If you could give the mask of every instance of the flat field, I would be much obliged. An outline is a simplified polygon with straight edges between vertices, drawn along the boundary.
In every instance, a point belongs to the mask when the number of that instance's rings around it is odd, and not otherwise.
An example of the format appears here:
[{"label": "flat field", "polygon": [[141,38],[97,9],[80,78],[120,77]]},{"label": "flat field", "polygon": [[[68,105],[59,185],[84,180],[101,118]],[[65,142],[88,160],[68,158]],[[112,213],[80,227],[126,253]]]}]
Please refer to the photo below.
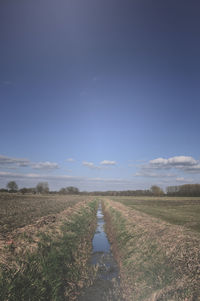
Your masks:
[{"label": "flat field", "polygon": [[20,228],[33,223],[42,217],[46,216],[50,214],[57,214],[69,207],[73,206],[86,198],[82,196],[78,196],[50,195],[28,195],[16,194],[2,193],[0,196],[0,235],[5,236],[12,231],[18,228]]},{"label": "flat field", "polygon": [[200,232],[200,197],[140,197],[133,197],[112,197],[113,200],[121,203],[131,208],[139,211],[168,222],[172,224],[180,225],[188,228],[195,231]]},{"label": "flat field", "polygon": [[111,199],[104,199],[104,210],[106,218],[106,227],[110,241],[112,242],[112,249],[120,267],[120,278],[125,300],[132,301],[200,301],[200,252],[199,213],[200,205],[200,201],[196,199],[152,198],[115,197],[113,202]]},{"label": "flat field", "polygon": [[96,227],[96,219],[97,201],[91,199],[83,196],[35,195],[5,194],[1,196],[1,222],[0,245],[0,300],[5,301],[28,300],[32,301],[61,300],[76,300],[79,293],[82,287],[90,285],[93,280],[93,276],[95,272],[87,263],[90,256],[92,247],[91,243]]}]

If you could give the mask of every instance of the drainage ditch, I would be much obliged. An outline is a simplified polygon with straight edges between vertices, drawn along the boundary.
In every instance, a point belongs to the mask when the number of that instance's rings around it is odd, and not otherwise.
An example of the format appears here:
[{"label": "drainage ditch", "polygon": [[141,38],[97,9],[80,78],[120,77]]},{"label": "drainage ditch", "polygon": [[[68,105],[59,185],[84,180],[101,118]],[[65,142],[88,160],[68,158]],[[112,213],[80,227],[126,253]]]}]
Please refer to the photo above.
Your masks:
[{"label": "drainage ditch", "polygon": [[104,230],[104,215],[103,215],[101,203],[100,202],[97,212],[97,227],[92,241],[93,251],[90,261],[90,264],[93,265],[96,270],[96,276],[93,285],[86,289],[78,299],[80,301],[113,301],[122,300],[122,297],[120,295],[120,290],[119,286],[120,282],[118,266],[112,254],[109,241],[106,234]]}]

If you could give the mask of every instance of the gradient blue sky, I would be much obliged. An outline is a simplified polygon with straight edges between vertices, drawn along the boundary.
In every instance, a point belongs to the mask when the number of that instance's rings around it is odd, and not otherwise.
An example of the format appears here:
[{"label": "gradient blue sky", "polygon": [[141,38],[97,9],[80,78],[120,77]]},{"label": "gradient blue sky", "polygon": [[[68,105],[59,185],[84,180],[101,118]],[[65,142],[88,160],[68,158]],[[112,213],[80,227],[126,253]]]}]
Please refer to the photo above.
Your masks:
[{"label": "gradient blue sky", "polygon": [[199,183],[200,177],[199,131],[200,93],[200,2],[192,0],[188,1],[178,0],[157,1],[141,0],[44,0],[40,1],[24,0],[1,0],[0,7],[0,187],[4,187],[8,181],[15,180],[19,186],[34,186],[40,181],[48,181],[51,189],[58,189],[64,186],[74,185],[82,190],[133,189],[149,188],[153,183],[163,187],[186,183]]}]

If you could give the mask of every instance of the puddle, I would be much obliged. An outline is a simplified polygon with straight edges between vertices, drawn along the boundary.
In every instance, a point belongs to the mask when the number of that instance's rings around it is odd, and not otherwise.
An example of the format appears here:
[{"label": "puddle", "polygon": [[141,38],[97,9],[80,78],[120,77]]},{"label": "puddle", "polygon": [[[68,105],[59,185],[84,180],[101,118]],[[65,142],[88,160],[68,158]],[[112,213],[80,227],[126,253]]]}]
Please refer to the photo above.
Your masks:
[{"label": "puddle", "polygon": [[118,266],[113,256],[110,248],[110,244],[107,237],[106,233],[104,231],[104,216],[102,210],[101,203],[99,206],[97,213],[97,227],[92,241],[93,251],[90,262],[90,264],[95,266],[97,270],[96,277],[94,282],[92,286],[86,289],[83,293],[78,299],[80,301],[108,301],[108,300],[112,301],[122,300],[119,289],[119,281],[120,283],[119,275],[119,271]]}]

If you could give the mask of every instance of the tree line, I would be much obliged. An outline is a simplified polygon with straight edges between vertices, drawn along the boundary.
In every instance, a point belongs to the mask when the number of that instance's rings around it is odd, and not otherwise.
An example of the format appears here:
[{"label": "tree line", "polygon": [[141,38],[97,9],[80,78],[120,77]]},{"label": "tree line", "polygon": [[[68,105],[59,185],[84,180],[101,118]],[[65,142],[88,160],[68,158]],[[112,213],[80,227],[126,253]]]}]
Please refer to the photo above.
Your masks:
[{"label": "tree line", "polygon": [[32,194],[41,193],[45,194],[50,192],[48,182],[40,182],[35,186],[37,187],[28,188],[24,187],[20,189],[19,190],[17,183],[15,181],[11,181],[7,183],[6,188],[7,189],[0,189],[1,192],[7,192],[14,193],[19,192],[23,194],[27,193]]},{"label": "tree line", "polygon": [[0,189],[0,192],[9,192],[14,193],[19,192],[23,194],[49,194],[74,195],[84,195],[107,196],[166,196],[164,195],[171,196],[200,196],[200,184],[187,184],[176,186],[168,186],[166,189],[166,194],[160,187],[156,185],[151,186],[151,188],[146,190],[129,190],[115,191],[111,190],[107,191],[94,191],[90,192],[86,191],[79,191],[78,187],[70,186],[62,188],[58,191],[50,191],[49,187],[48,182],[39,182],[36,187],[30,188],[26,188],[26,187],[19,189],[15,181],[11,181],[7,183],[6,189]]},{"label": "tree line", "polygon": [[77,194],[85,195],[89,195],[104,196],[104,195],[111,196],[139,196],[141,195],[146,196],[157,195],[155,196],[163,195],[165,195],[164,194],[163,190],[159,187],[155,185],[153,186],[148,190],[137,190],[115,191],[95,191],[91,192],[83,191],[81,193],[77,187],[71,186],[66,187],[62,188],[58,191],[50,191],[49,187],[48,182],[40,182],[35,186],[37,187],[30,188],[26,188],[26,187],[19,189],[17,184],[15,181],[11,181],[7,183],[6,189],[0,189],[0,192],[7,192],[14,193],[19,192],[23,194],[47,194],[52,193],[65,195],[70,194],[78,195]]},{"label": "tree line", "polygon": [[167,195],[174,196],[200,196],[200,184],[185,184],[183,185],[175,186],[171,186],[167,187],[166,191]]},{"label": "tree line", "polygon": [[12,181],[8,182],[5,189],[0,189],[0,192],[7,192],[14,193],[19,192],[23,194],[47,194],[51,193],[68,194],[79,194],[80,192],[78,188],[76,187],[71,186],[63,188],[62,188],[58,191],[50,191],[49,187],[48,182],[40,182],[35,186],[37,187],[28,188],[24,187],[20,189],[19,189],[17,184],[15,181]]}]

